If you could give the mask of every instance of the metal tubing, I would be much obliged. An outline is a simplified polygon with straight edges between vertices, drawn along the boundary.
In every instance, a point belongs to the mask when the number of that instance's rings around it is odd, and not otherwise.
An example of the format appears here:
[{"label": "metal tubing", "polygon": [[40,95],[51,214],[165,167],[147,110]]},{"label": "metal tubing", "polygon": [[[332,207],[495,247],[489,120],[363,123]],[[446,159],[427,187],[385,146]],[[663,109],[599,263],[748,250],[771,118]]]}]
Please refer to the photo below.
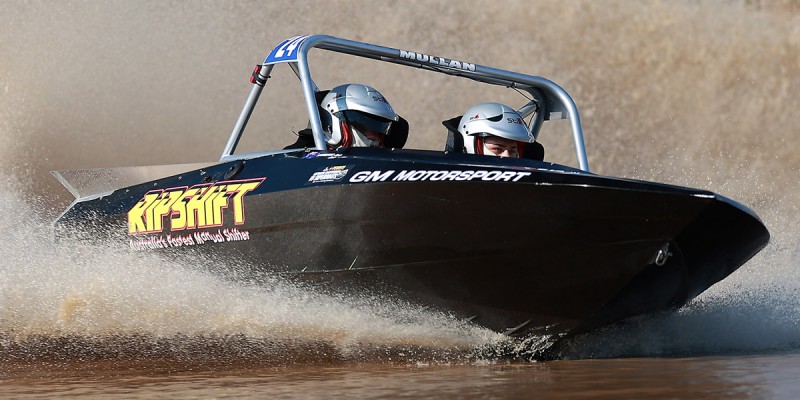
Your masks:
[{"label": "metal tubing", "polygon": [[307,60],[307,52],[311,47],[301,45],[298,50],[298,75],[301,81],[310,122],[315,144],[316,150],[325,150],[327,147],[320,119],[319,111],[314,89],[316,86],[311,78]]},{"label": "metal tubing", "polygon": [[[227,156],[231,155],[235,150],[254,108],[263,89],[263,86],[254,83],[251,91],[233,129],[226,145],[220,158],[220,161]],[[263,67],[262,67],[259,73],[259,77],[265,81],[269,78],[269,75],[274,65],[268,65]]]},{"label": "metal tubing", "polygon": [[[567,92],[555,83],[545,78],[508,71],[460,61],[353,41],[322,35],[306,36],[296,49],[297,53],[296,61],[287,60],[301,81],[307,109],[316,149],[323,150],[327,148],[321,124],[315,93],[317,88],[310,75],[307,56],[310,49],[315,47],[331,51],[398,64],[416,67],[450,75],[463,77],[486,83],[531,91],[541,90],[544,94],[545,112],[565,112],[570,120],[576,154],[580,169],[588,172],[589,168],[583,135],[577,108],[574,102]],[[223,153],[223,157],[232,154],[247,122],[260,93],[260,88],[254,88],[240,116]],[[263,67],[261,75],[268,75],[274,63]]]}]

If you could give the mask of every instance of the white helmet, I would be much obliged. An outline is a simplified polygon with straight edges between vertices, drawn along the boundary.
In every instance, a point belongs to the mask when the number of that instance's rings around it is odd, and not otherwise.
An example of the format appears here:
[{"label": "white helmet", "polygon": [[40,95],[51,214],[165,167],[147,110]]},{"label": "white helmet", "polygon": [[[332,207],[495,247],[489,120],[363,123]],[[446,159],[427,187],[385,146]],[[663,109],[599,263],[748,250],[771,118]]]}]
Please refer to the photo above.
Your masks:
[{"label": "white helmet", "polygon": [[484,150],[484,138],[488,136],[496,136],[519,142],[519,152],[522,153],[524,143],[535,143],[535,137],[529,131],[525,122],[521,115],[512,108],[499,103],[488,102],[475,105],[464,114],[459,123],[458,131],[462,136],[466,152],[470,154],[488,154]]},{"label": "white helmet", "polygon": [[[328,145],[334,148],[343,147],[382,147],[384,136],[389,132],[392,122],[398,121],[398,116],[380,92],[369,86],[357,84],[346,84],[335,87],[322,99],[321,106],[324,112],[320,113],[322,123]],[[364,134],[368,131],[378,135],[371,135],[374,139],[369,138]]]}]

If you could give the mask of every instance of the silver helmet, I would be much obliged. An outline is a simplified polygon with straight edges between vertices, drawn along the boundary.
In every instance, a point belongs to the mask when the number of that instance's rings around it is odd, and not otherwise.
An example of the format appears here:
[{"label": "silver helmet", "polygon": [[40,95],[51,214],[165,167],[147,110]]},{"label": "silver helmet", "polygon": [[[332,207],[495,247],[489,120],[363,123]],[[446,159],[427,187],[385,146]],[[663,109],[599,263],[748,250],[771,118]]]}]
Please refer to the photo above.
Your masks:
[{"label": "silver helmet", "polygon": [[321,105],[324,111],[320,114],[328,145],[334,148],[341,147],[382,147],[383,137],[387,134],[392,123],[398,120],[398,116],[381,93],[369,86],[357,84],[346,84],[335,87],[323,98]]},{"label": "silver helmet", "polygon": [[485,154],[483,138],[490,136],[495,136],[523,143],[535,143],[535,138],[528,129],[523,117],[512,108],[499,103],[488,102],[475,105],[464,114],[459,123],[458,131],[462,136],[466,152],[470,154]]}]

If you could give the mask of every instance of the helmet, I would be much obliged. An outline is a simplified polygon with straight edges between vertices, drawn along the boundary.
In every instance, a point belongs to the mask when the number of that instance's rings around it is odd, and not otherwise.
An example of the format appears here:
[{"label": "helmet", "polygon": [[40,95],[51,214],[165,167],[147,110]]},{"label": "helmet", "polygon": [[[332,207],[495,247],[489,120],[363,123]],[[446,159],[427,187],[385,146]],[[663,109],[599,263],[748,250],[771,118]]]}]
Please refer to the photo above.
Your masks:
[{"label": "helmet", "polygon": [[384,136],[389,132],[392,122],[398,121],[398,116],[380,92],[369,86],[357,84],[345,84],[334,88],[322,99],[321,106],[324,112],[320,112],[323,127],[328,145],[334,148],[355,146],[360,147],[382,147]]},{"label": "helmet", "polygon": [[[464,114],[459,123],[458,131],[462,136],[466,152],[470,154],[484,154],[484,138],[488,136],[495,136],[519,142],[519,152],[522,154],[524,143],[535,143],[535,138],[528,129],[522,116],[512,108],[499,103],[488,102],[475,105]],[[494,154],[488,151],[489,155]]]}]

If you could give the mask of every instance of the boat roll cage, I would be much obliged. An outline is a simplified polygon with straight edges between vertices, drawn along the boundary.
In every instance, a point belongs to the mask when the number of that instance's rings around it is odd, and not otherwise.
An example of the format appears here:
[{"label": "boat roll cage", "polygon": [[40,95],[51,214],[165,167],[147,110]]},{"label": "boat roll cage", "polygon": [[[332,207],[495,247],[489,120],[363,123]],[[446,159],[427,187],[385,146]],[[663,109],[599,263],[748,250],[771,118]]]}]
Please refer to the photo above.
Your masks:
[{"label": "boat roll cage", "polygon": [[415,67],[524,91],[530,94],[530,101],[517,110],[524,118],[536,112],[529,129],[536,138],[543,121],[553,119],[569,119],[579,168],[588,172],[589,168],[578,110],[572,99],[566,91],[550,80],[536,76],[528,75],[432,55],[380,46],[323,35],[308,35],[294,37],[283,41],[269,53],[264,62],[256,67],[251,79],[253,86],[219,161],[224,161],[232,156],[272,70],[276,64],[285,63],[290,66],[301,82],[316,150],[326,150],[326,146],[315,94],[319,89],[311,77],[308,62],[308,52],[313,48],[317,48],[387,62]]}]

